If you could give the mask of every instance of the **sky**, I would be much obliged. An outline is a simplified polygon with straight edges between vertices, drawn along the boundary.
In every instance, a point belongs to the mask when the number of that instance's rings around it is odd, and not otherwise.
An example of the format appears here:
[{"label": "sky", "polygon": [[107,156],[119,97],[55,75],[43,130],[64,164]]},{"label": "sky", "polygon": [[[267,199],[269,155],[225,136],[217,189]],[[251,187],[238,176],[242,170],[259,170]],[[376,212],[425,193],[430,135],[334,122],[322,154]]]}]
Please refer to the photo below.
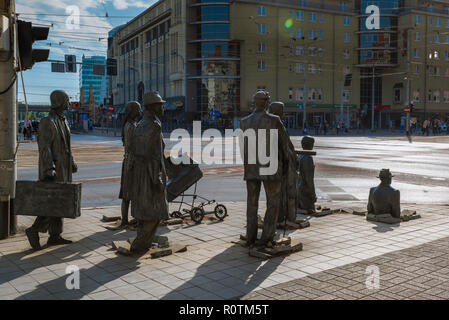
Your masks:
[{"label": "sky", "polygon": [[[36,26],[50,26],[49,39],[42,41],[35,41],[33,48],[51,49],[49,59],[64,61],[64,54],[72,54],[77,56],[77,63],[81,61],[83,55],[88,56],[98,55],[106,57],[108,32],[115,27],[126,23],[156,2],[155,0],[30,0],[16,0],[16,10],[19,15],[19,19],[32,22]],[[23,72],[26,95],[29,104],[49,104],[49,96],[52,91],[58,89],[66,91],[73,101],[79,100],[79,73],[52,73],[50,62],[41,62],[35,64],[33,68]],[[23,103],[24,99],[22,84],[19,75],[18,90],[18,100]],[[79,29],[73,29],[76,19],[72,15],[79,11]],[[79,72],[80,64],[76,68]],[[105,18],[107,13],[109,17]]]}]

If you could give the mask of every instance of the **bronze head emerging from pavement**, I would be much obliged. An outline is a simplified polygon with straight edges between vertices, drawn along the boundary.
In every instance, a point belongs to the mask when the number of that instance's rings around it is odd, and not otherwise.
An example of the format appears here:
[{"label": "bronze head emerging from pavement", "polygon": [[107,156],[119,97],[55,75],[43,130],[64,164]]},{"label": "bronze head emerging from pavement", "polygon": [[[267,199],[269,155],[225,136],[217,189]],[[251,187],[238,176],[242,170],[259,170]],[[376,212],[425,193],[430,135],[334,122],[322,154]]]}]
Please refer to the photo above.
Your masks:
[{"label": "bronze head emerging from pavement", "polygon": [[309,136],[304,136],[301,142],[301,143],[303,150],[313,150],[314,146],[315,140],[313,137]]}]

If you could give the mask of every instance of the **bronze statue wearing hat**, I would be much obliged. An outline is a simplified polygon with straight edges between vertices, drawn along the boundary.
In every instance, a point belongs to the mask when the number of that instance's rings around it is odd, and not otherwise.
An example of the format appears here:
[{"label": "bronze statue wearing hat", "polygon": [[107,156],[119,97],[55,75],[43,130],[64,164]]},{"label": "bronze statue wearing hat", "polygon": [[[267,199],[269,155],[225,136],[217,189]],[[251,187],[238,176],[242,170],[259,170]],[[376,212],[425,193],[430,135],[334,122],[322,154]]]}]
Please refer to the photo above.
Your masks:
[{"label": "bronze statue wearing hat", "polygon": [[[72,155],[70,137],[70,130],[64,114],[64,112],[70,109],[69,96],[63,91],[57,90],[52,92],[50,96],[51,104],[51,110],[48,116],[42,119],[39,126],[38,137],[39,161],[39,180],[67,183],[72,181],[72,173],[76,173],[78,169]],[[26,229],[26,234],[32,248],[36,250],[41,249],[38,232],[42,233],[49,232],[47,246],[63,244],[68,244],[72,242],[61,237],[63,230],[63,219],[56,217],[45,217],[41,216],[36,218],[35,222],[30,228]]]},{"label": "bronze statue wearing hat", "polygon": [[[286,221],[296,223],[296,208],[297,186],[298,181],[296,157],[284,158],[282,154],[279,154],[279,161],[282,162],[283,171],[282,176],[282,180],[280,205],[278,219],[278,223],[285,222]],[[284,103],[280,102],[272,102],[269,107],[269,113],[276,115],[283,121],[284,116]],[[295,155],[295,150],[293,144],[289,138],[288,140],[288,147],[290,151],[289,155]]]},{"label": "bronze statue wearing hat", "polygon": [[[283,170],[283,163],[278,161],[278,166],[276,172],[271,175],[265,175],[261,174],[262,163],[259,159],[259,155],[249,155],[249,149],[248,142],[245,138],[244,145],[244,177],[247,187],[247,230],[246,239],[249,246],[256,245],[263,246],[272,241],[276,233],[276,229],[279,211],[279,206],[281,202],[281,186]],[[270,136],[269,130],[277,130],[278,134],[277,149],[283,159],[288,159],[295,155],[289,155],[290,151],[288,147],[289,143],[289,138],[286,129],[278,116],[267,113],[267,109],[270,98],[268,92],[260,90],[254,96],[255,109],[252,114],[240,120],[241,129],[245,131],[250,129],[255,131],[256,135],[256,146],[259,145],[259,131],[265,131],[266,138]],[[256,242],[257,238],[258,224],[258,205],[261,187],[263,182],[267,200],[267,208],[264,219],[264,223],[262,235],[260,240]],[[248,163],[249,156],[256,159],[255,163]],[[270,150],[270,141],[267,141],[267,146],[266,150]]]},{"label": "bronze statue wearing hat", "polygon": [[393,176],[389,169],[382,169],[380,172],[378,177],[381,181],[380,185],[376,187],[370,189],[368,204],[368,214],[381,215],[391,215],[393,218],[400,219],[401,212],[400,205],[400,191],[395,189],[391,187],[392,179]]},{"label": "bronze statue wearing hat", "polygon": [[[313,157],[309,154],[300,154],[298,157],[299,179],[298,192],[298,208],[301,213],[315,213],[315,204],[317,200],[316,192],[314,183],[314,179],[315,167]],[[308,136],[304,136],[301,142],[303,150],[309,151],[313,150],[315,141],[314,137]]]},{"label": "bronze statue wearing hat", "polygon": [[128,215],[133,183],[132,176],[132,167],[134,162],[132,153],[130,148],[132,136],[137,125],[137,118],[141,116],[141,108],[140,103],[133,101],[126,104],[124,123],[122,129],[122,139],[124,147],[124,158],[122,168],[120,191],[119,198],[122,199],[121,212],[122,216],[121,223],[121,227],[126,227],[128,224]]},{"label": "bronze statue wearing hat", "polygon": [[166,175],[164,151],[165,145],[163,140],[161,118],[163,115],[163,105],[165,102],[157,92],[152,92],[144,95],[144,113],[143,118],[136,126],[131,143],[131,151],[133,155],[132,183],[133,189],[131,196],[131,214],[137,221],[137,236],[131,245],[131,252],[141,252],[150,249],[160,221],[168,219],[168,203],[166,199]]}]

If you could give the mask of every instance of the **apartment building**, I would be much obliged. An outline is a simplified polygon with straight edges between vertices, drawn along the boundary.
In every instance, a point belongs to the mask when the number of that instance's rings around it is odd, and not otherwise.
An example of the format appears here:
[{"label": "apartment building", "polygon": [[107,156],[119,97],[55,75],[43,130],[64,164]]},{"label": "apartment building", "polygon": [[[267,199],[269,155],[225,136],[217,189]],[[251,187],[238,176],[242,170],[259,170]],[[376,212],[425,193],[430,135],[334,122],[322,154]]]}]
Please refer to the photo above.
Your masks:
[{"label": "apartment building", "polygon": [[[341,121],[355,125],[362,123],[368,128],[373,116],[377,127],[400,126],[404,107],[413,101],[415,108],[412,118],[437,117],[444,118],[449,112],[449,49],[449,1],[389,0],[222,0],[161,0],[114,33],[111,43],[118,62],[118,75],[109,90],[114,97],[114,105],[123,105],[130,100],[141,100],[143,93],[149,90],[158,90],[169,101],[165,107],[168,114],[180,121],[202,120],[213,123],[218,121],[227,124],[251,112],[253,94],[259,87],[268,90],[273,100],[282,100],[286,105],[286,124],[293,129],[301,127],[305,119],[310,124],[326,121],[330,123]],[[380,12],[378,29],[368,28],[366,22],[373,16],[365,10],[370,5],[378,6]]]}]

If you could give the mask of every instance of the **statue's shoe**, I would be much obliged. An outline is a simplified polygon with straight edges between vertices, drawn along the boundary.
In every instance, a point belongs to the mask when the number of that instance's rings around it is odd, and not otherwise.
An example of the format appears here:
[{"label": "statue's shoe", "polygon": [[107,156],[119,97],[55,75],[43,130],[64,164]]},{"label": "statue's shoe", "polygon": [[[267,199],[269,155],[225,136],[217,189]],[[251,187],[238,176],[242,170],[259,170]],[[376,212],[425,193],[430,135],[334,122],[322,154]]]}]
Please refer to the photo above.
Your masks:
[{"label": "statue's shoe", "polygon": [[25,233],[31,246],[34,250],[40,250],[42,249],[40,244],[39,237],[38,233],[36,232],[31,231],[30,229],[26,229]]},{"label": "statue's shoe", "polygon": [[56,237],[50,236],[47,242],[47,246],[63,245],[67,244],[71,244],[73,242],[70,240],[65,239],[60,236],[54,236]]}]

